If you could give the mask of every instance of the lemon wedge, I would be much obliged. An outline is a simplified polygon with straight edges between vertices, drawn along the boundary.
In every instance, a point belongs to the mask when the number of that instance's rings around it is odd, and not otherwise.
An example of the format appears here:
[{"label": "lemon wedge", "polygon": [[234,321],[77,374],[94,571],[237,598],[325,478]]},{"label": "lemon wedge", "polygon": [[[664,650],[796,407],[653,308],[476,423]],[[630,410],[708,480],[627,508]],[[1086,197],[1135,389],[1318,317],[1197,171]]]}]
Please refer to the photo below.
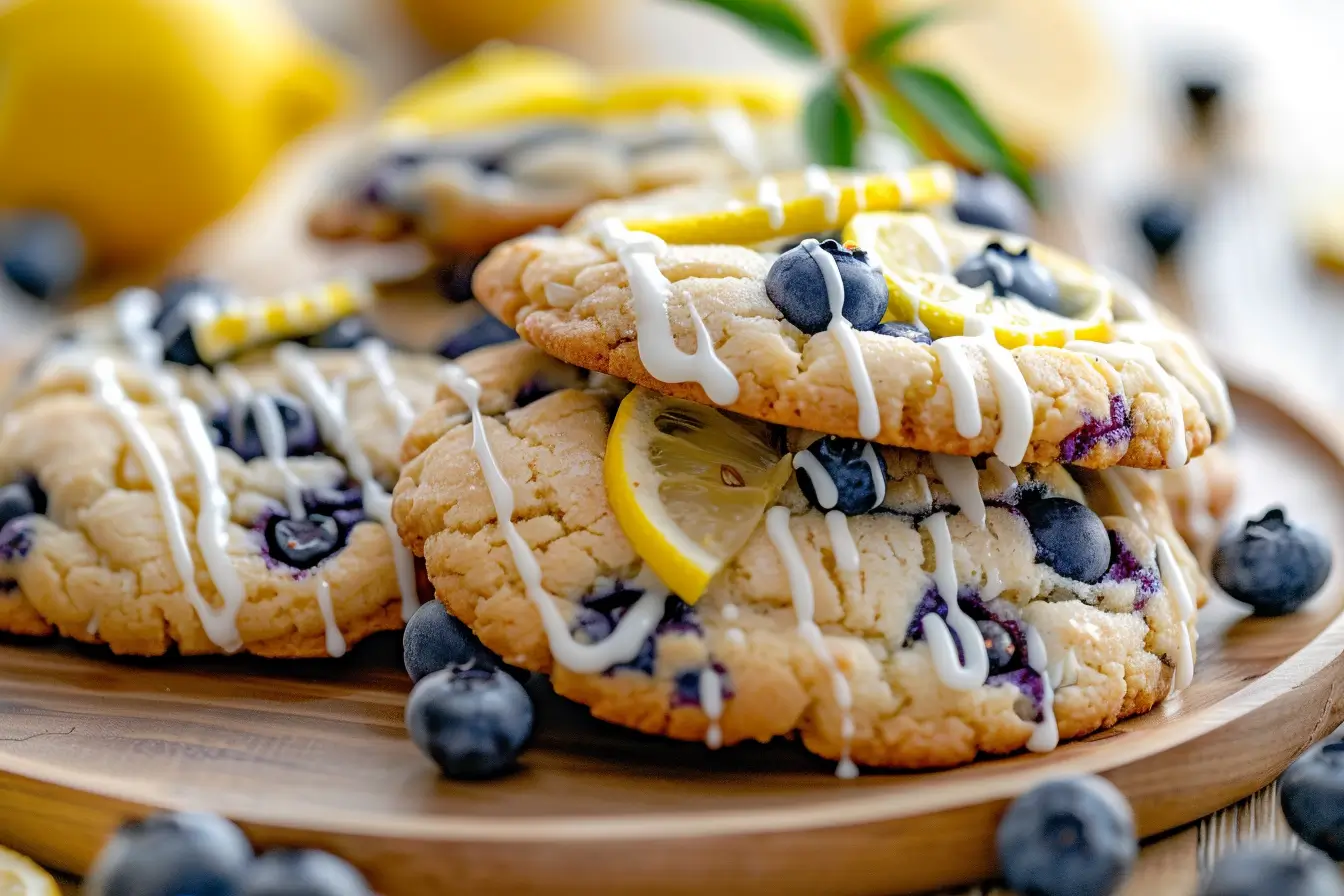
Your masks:
[{"label": "lemon wedge", "polygon": [[786,235],[812,233],[836,229],[863,210],[892,210],[951,202],[955,192],[955,175],[950,167],[935,163],[889,174],[862,175],[854,172],[811,166],[807,169],[735,183],[728,195],[715,198],[717,206],[655,217],[640,217],[622,221],[629,230],[652,233],[669,243],[757,245]]},{"label": "lemon wedge", "polygon": [[32,860],[16,852],[0,847],[0,896],[60,896],[60,890],[55,880]]},{"label": "lemon wedge", "polygon": [[[923,322],[934,338],[962,335],[968,318],[979,318],[992,327],[998,342],[1009,349],[1028,344],[1061,346],[1074,339],[1108,343],[1112,338],[1112,288],[1107,280],[1076,259],[1022,237],[981,228],[946,223],[921,214],[876,212],[855,215],[843,230],[843,238],[866,250],[884,269],[890,290],[886,321]],[[962,262],[996,241],[1015,252],[1029,246],[1031,255],[1048,269],[1059,286],[1061,302],[1069,312],[1067,316],[1043,309],[1019,297],[996,297],[988,287],[966,287],[953,274]]]},{"label": "lemon wedge", "polygon": [[742,548],[791,475],[791,466],[768,441],[765,427],[705,406],[637,388],[622,401],[609,434],[605,464],[606,493],[614,514],[639,556],[673,592],[690,604],[696,602],[718,571]]}]

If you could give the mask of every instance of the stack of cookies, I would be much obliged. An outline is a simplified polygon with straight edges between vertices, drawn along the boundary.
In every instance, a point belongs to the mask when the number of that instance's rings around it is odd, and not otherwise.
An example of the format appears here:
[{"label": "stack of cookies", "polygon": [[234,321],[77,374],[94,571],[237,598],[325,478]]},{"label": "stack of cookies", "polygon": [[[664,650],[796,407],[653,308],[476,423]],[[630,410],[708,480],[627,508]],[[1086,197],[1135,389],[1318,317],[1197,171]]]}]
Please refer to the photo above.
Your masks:
[{"label": "stack of cookies", "polygon": [[441,371],[436,403],[409,428],[390,516],[446,608],[507,663],[549,675],[557,693],[588,706],[596,717],[652,734],[719,745],[792,736],[851,776],[859,767],[940,767],[1024,749],[1044,751],[1147,710],[1191,683],[1195,661],[1195,615],[1207,586],[1150,470],[1185,468],[1234,425],[1225,387],[1198,346],[1132,285],[1020,235],[959,224],[946,210],[959,184],[948,168],[935,166],[867,177],[815,167],[731,186],[674,189],[583,209],[562,232],[524,236],[494,248],[474,273],[475,297],[524,341],[475,351]]}]

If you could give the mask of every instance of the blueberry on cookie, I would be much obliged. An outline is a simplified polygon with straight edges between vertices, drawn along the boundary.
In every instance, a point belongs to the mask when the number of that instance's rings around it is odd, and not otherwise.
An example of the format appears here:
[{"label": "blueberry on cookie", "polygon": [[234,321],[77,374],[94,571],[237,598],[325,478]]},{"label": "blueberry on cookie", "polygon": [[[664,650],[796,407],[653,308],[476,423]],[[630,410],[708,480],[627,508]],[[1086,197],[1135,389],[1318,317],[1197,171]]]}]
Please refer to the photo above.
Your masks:
[{"label": "blueberry on cookie", "polygon": [[990,284],[994,296],[1002,297],[1016,296],[1039,308],[1059,314],[1065,310],[1061,302],[1059,287],[1048,269],[1030,255],[1030,248],[1024,246],[1017,254],[1007,250],[999,242],[991,242],[979,255],[968,258],[955,270],[957,282],[972,288]]},{"label": "blueberry on cookie", "polygon": [[806,333],[813,334],[826,330],[833,320],[833,301],[840,296],[843,317],[857,330],[870,330],[877,326],[887,308],[887,284],[882,272],[871,265],[865,251],[846,247],[831,238],[819,243],[813,239],[806,239],[798,246],[780,255],[772,264],[765,278],[765,292],[788,321]]},{"label": "blueberry on cookie", "polygon": [[849,516],[866,513],[880,505],[884,497],[887,473],[884,459],[872,444],[860,440],[826,436],[795,454],[793,461],[800,489],[812,505],[823,512],[836,509]]}]

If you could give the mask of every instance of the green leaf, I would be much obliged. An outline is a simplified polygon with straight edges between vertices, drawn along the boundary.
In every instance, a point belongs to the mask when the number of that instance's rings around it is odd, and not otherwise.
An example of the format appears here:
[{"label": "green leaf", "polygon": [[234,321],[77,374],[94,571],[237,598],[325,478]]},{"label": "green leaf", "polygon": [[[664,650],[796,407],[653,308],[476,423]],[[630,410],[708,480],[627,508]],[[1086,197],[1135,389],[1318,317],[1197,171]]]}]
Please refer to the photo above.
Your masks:
[{"label": "green leaf", "polygon": [[826,166],[853,167],[860,126],[860,115],[856,102],[845,87],[840,75],[836,74],[829,77],[816,87],[809,96],[803,111],[804,134],[812,161]]},{"label": "green leaf", "polygon": [[946,15],[951,10],[947,4],[927,8],[892,22],[882,28],[868,40],[858,53],[858,59],[865,61],[877,61],[884,57],[901,42]]},{"label": "green leaf", "polygon": [[731,15],[750,27],[762,38],[780,50],[795,56],[807,58],[819,58],[821,54],[802,16],[788,0],[692,0],[704,5],[718,9]]},{"label": "green leaf", "polygon": [[1012,154],[996,131],[962,89],[943,73],[921,66],[903,64],[886,67],[885,72],[890,87],[905,99],[939,134],[950,145],[980,168],[999,172],[1017,184],[1029,197],[1034,198],[1035,194],[1029,173]]}]

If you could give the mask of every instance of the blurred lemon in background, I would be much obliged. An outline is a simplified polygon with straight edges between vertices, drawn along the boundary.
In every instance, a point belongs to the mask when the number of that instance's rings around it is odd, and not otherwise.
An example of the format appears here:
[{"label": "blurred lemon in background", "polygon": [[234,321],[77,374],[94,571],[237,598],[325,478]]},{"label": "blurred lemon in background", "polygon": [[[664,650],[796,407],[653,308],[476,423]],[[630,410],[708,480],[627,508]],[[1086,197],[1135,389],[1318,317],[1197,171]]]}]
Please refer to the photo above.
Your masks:
[{"label": "blurred lemon in background", "polygon": [[166,258],[202,227],[235,206],[283,145],[337,111],[353,85],[348,72],[272,0],[20,0],[0,10],[0,59],[5,60],[0,86],[0,208],[52,211],[68,216],[81,232],[93,260],[114,265]]}]

